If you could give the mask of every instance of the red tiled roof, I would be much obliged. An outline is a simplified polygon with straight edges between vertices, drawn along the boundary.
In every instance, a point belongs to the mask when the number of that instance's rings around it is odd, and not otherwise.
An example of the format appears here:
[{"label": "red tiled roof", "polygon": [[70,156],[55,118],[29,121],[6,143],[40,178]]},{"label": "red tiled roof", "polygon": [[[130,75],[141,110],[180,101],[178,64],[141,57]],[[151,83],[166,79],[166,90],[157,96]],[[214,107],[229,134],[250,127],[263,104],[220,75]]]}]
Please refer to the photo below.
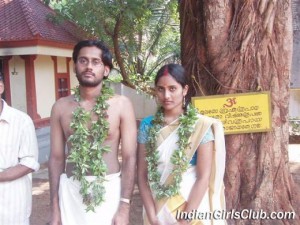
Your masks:
[{"label": "red tiled roof", "polygon": [[73,46],[78,41],[89,36],[73,23],[66,21],[56,24],[49,20],[49,15],[56,15],[55,11],[45,5],[39,0],[0,0],[0,42],[13,43],[20,41],[37,40],[47,41],[43,43],[59,43]]}]

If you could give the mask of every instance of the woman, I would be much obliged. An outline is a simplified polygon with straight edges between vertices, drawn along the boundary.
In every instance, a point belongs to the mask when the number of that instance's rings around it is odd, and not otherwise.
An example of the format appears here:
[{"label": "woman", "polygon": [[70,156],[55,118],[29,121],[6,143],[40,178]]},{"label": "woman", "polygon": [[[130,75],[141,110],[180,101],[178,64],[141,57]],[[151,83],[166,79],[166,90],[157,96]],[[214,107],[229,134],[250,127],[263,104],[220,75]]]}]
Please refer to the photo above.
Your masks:
[{"label": "woman", "polygon": [[[155,79],[155,91],[160,107],[155,115],[143,119],[140,125],[138,139],[138,183],[145,210],[144,224],[158,225],[212,224],[213,216],[218,217],[224,210],[225,203],[224,198],[223,178],[225,165],[225,153],[224,136],[222,124],[217,120],[198,114],[195,108],[187,104],[185,99],[188,89],[184,68],[177,64],[169,64],[164,66],[159,70]],[[213,224],[226,224],[225,220],[217,217]]]}]

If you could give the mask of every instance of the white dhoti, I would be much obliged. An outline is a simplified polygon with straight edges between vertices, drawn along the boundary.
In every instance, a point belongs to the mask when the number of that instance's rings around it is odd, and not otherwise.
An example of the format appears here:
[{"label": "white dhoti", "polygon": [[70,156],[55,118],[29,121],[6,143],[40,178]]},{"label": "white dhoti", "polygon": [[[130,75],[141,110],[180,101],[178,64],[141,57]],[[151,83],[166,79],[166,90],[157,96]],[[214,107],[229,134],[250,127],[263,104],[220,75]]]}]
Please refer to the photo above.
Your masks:
[{"label": "white dhoti", "polygon": [[[95,212],[91,211],[87,212],[86,211],[87,206],[83,202],[81,194],[79,193],[80,189],[80,183],[72,177],[68,178],[66,174],[62,174],[60,178],[59,193],[59,207],[60,205],[62,224],[65,225],[111,225],[113,216],[114,216],[118,208],[120,200],[121,187],[121,183],[120,172],[119,173],[111,174],[105,177],[106,181],[105,180],[104,186],[106,191],[104,196],[105,202],[101,203],[101,205],[95,208]],[[87,180],[90,181],[94,180],[97,177],[93,176],[86,176]]]}]

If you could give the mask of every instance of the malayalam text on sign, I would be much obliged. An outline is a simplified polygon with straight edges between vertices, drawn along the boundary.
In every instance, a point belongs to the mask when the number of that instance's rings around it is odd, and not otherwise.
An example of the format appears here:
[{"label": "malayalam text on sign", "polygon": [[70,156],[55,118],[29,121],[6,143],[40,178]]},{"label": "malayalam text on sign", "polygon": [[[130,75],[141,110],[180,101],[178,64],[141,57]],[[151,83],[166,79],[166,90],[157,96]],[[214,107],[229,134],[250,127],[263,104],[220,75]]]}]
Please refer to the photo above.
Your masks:
[{"label": "malayalam text on sign", "polygon": [[255,92],[253,93],[234,94],[224,95],[205,96],[197,97],[193,97],[192,100],[193,105],[198,109],[201,114],[209,116],[221,120],[224,126],[225,135],[226,134],[251,133],[256,132],[265,132],[271,130],[271,119],[270,92]]}]

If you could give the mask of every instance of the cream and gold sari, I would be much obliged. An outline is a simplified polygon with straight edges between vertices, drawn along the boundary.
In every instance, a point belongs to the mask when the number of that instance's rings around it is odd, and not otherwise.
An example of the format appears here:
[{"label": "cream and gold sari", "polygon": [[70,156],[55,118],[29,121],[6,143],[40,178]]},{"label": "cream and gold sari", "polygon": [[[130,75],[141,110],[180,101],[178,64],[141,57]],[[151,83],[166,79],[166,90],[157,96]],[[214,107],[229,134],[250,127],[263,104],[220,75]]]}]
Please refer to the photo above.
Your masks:
[{"label": "cream and gold sari", "polygon": [[[223,219],[213,219],[213,212],[224,212],[225,208],[225,203],[223,179],[225,168],[225,146],[223,126],[220,121],[202,115],[198,115],[199,118],[196,122],[194,131],[190,138],[191,148],[186,150],[186,154],[191,160],[200,143],[209,128],[211,127],[214,135],[214,141],[213,162],[210,180],[209,187],[202,200],[198,208],[194,210],[193,218],[196,219],[190,223],[194,225],[223,225],[227,222]],[[159,221],[164,225],[170,225],[176,223],[179,214],[184,208],[187,200],[191,191],[192,187],[196,180],[196,167],[191,165],[189,168],[182,176],[180,194],[172,197],[159,200],[155,200],[156,207],[158,214]],[[171,124],[161,129],[159,133],[157,141],[158,141],[159,163],[158,170],[161,174],[161,184],[167,184],[171,182],[173,178],[172,174],[171,174],[173,166],[170,160],[174,150],[177,149],[177,143],[178,137],[177,132],[179,125],[177,120]],[[145,213],[144,214],[144,224],[149,225],[150,224]],[[155,199],[154,193],[153,198]]]}]

